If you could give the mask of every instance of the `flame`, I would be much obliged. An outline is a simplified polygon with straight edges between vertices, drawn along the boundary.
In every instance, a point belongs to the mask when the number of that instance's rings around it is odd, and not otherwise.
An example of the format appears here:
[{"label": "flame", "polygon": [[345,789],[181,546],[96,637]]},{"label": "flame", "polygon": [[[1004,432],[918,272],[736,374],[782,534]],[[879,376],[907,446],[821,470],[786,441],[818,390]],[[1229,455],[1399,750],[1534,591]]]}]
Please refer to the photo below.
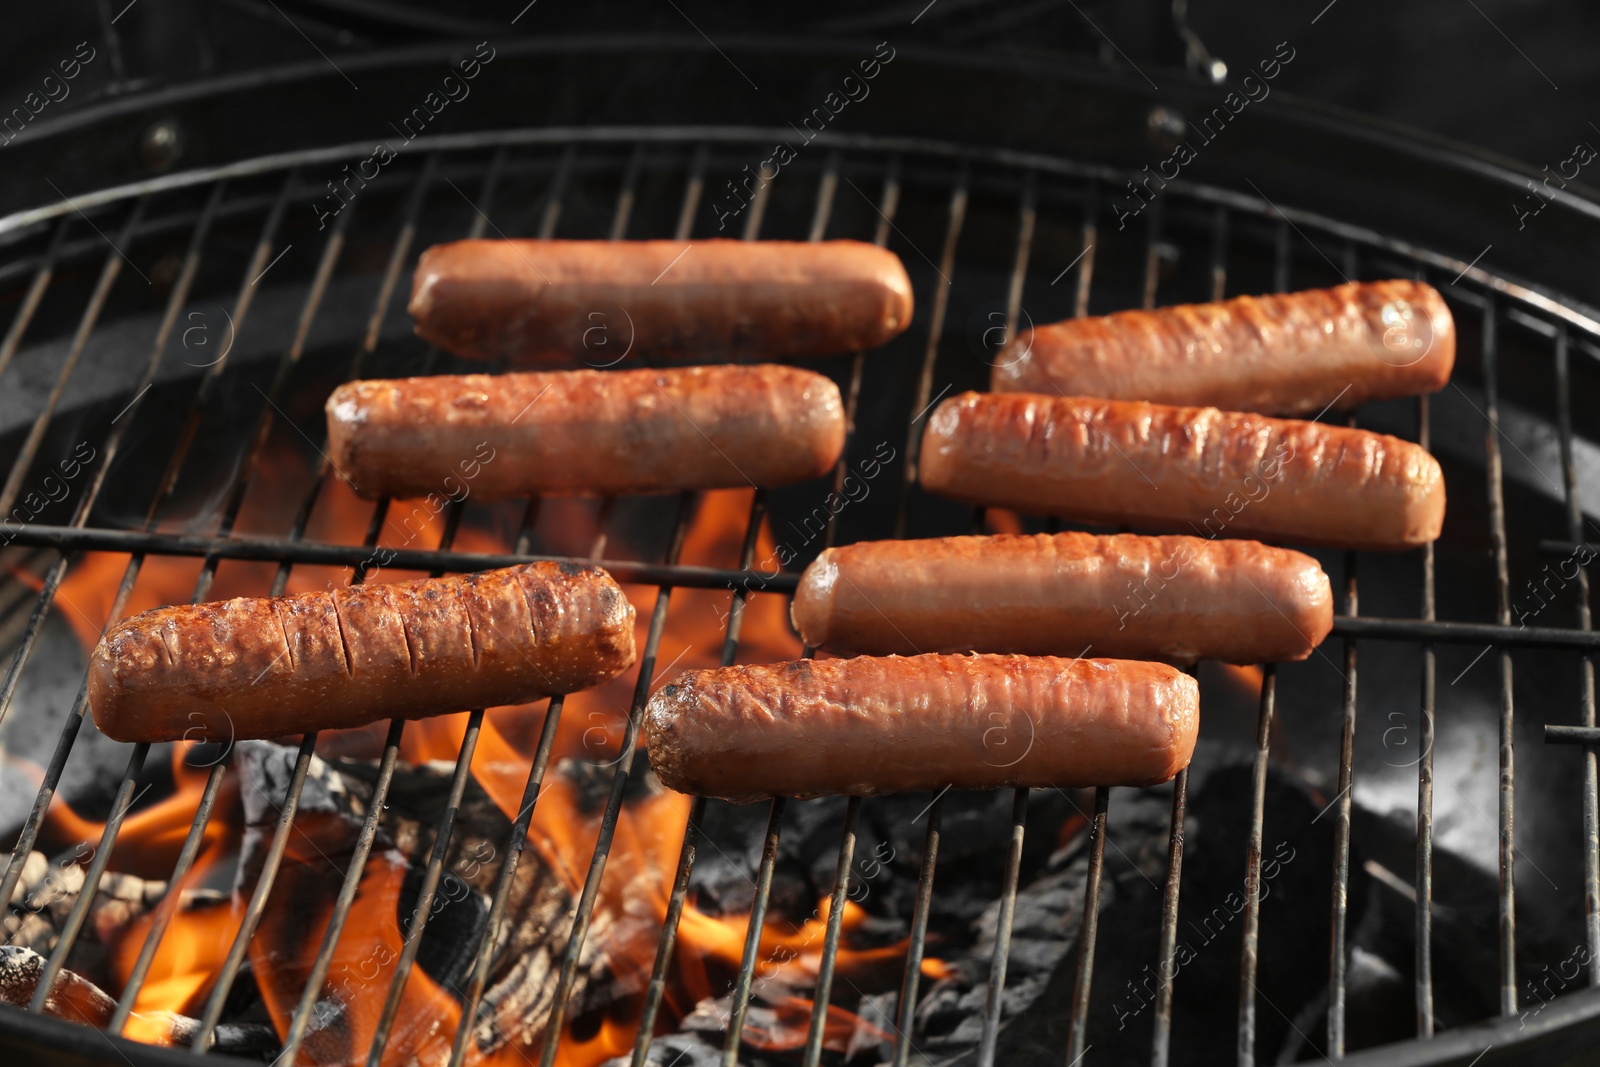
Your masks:
[{"label": "flame", "polygon": [[1219,662],[1215,665],[1222,671],[1224,677],[1230,684],[1238,687],[1240,691],[1254,699],[1259,699],[1264,677],[1262,668],[1257,665],[1239,665]]},{"label": "flame", "polygon": [[[566,1067],[589,1067],[630,1051],[661,932],[690,806],[689,797],[662,790],[629,800],[621,809],[602,882],[587,947],[607,962],[614,1001],[566,1022],[556,1062]],[[528,834],[529,856],[555,874],[574,897],[582,890],[605,806],[586,796],[568,769],[586,762],[607,787],[621,757],[637,682],[626,676],[567,699]],[[318,1019],[340,1021],[309,1030],[300,1061],[334,1066],[362,1062],[406,936],[396,915],[408,863],[399,853],[379,851],[370,856],[322,991]],[[346,820],[301,813],[248,958],[272,1025],[285,1034],[324,934],[353,835]],[[177,908],[136,1002],[129,1036],[169,1043],[170,1013],[198,1014],[241,922],[247,886],[222,905]],[[803,924],[769,919],[760,936],[757,991],[773,1022],[746,1026],[745,1041],[762,1050],[791,1049],[804,1043],[813,1004],[797,993],[815,985],[831,902],[825,898]],[[684,907],[658,1029],[667,1033],[700,1002],[727,994],[738,971],[749,915],[711,915],[689,902]],[[185,762],[192,746],[173,746],[173,793],[126,816],[110,869],[168,878],[209,772]],[[470,766],[475,779],[508,818],[515,819],[547,708],[544,702],[487,711]],[[674,589],[649,686],[651,691],[687,670],[720,665],[733,596],[731,589]],[[413,966],[383,1063],[443,1063],[462,1015],[460,999]],[[57,597],[86,649],[100,640],[130,563],[126,554],[87,553],[62,584]],[[752,499],[750,489],[703,493],[682,546],[682,563],[725,567],[740,557]],[[235,525],[236,533],[282,536],[306,489],[301,457],[268,450]],[[909,942],[860,948],[868,912],[847,902],[835,972],[839,986],[866,993],[897,988]],[[244,833],[243,818],[235,775],[227,776],[198,860],[176,891],[231,887]],[[802,652],[782,596],[754,594],[745,602],[738,656],[744,663],[793,659]],[[141,561],[122,615],[191,600],[202,561],[155,557]],[[305,533],[307,541],[360,543],[374,511],[334,477],[323,486]],[[543,552],[587,556],[594,541],[594,501],[558,499],[543,503],[537,539]],[[469,718],[463,713],[405,723],[400,757],[412,763],[457,759]],[[412,501],[391,505],[377,541],[382,548],[436,547],[444,524],[430,505]],[[211,599],[267,593],[277,569],[272,562],[222,561],[206,596]],[[483,524],[460,527],[454,547],[466,551],[505,552],[522,510],[505,507]],[[386,723],[323,737],[320,754],[371,758],[381,749]],[[97,842],[103,825],[79,816],[57,798],[46,816],[50,840]],[[151,925],[147,915],[116,935],[109,970],[125,984]],[[881,1031],[836,1005],[829,1005],[824,1047],[844,1050],[855,1033],[886,1041]],[[296,566],[285,587],[291,594],[348,583],[350,568]],[[624,586],[637,612],[637,643],[644,648],[658,593],[654,586]],[[538,1050],[511,1042],[487,1057],[470,1041],[468,1062],[519,1065]],[[754,548],[758,569],[777,556],[772,532],[763,521]],[[938,979],[950,973],[940,960],[926,958],[922,973]],[[420,576],[383,568],[367,580],[390,581]],[[629,559],[629,547],[613,534],[607,554]],[[566,929],[551,932],[564,948]]]}]

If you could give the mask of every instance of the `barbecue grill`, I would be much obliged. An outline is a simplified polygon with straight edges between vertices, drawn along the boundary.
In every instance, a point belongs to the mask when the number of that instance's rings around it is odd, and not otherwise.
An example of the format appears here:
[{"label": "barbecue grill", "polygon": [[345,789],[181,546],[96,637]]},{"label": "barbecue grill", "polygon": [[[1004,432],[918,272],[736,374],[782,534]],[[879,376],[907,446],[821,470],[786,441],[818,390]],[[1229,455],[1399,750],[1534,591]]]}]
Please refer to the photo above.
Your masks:
[{"label": "barbecue grill", "polygon": [[[1208,714],[1201,736],[1252,750],[1248,849],[1235,857],[1243,892],[1235,1038],[1239,1063],[1280,1054],[1257,1035],[1319,1027],[1300,1047],[1346,1056],[1350,962],[1353,800],[1367,780],[1414,803],[1415,853],[1391,888],[1414,902],[1414,1038],[1349,1054],[1352,1064],[1565,1062],[1594,1041],[1600,994],[1577,987],[1600,980],[1600,790],[1588,578],[1582,568],[1534,611],[1521,585],[1591,540],[1580,494],[1599,478],[1592,427],[1581,422],[1600,391],[1600,285],[1588,268],[1600,238],[1600,205],[1567,188],[1527,233],[1510,226],[1527,174],[1403,133],[1272,99],[1203,148],[1199,161],[1146,199],[1134,190],[1188,119],[1212,111],[1219,89],[1160,71],[1161,88],[1133,74],[898,51],[865,101],[810,140],[720,233],[710,205],[762,159],[873,44],[852,48],[657,39],[504,45],[451,122],[417,136],[328,219],[310,207],[391,132],[382,102],[422,95],[459,50],[425,50],[239,77],[92,106],[17,140],[0,271],[11,322],[0,346],[0,430],[8,463],[0,514],[12,515],[81,440],[95,452],[62,502],[5,529],[42,573],[0,683],[0,705],[9,715],[71,562],[84,551],[130,554],[111,615],[121,614],[145,560],[198,558],[197,601],[229,560],[273,562],[275,595],[298,566],[369,568],[392,505],[376,503],[361,544],[307,537],[316,504],[335,476],[321,454],[320,402],[336,381],[465,367],[411,337],[402,306],[412,266],[424,246],[465,236],[855,238],[888,245],[907,263],[919,305],[913,328],[882,352],[814,363],[843,384],[853,435],[832,481],[752,496],[739,552],[714,567],[680,562],[694,497],[601,501],[584,550],[536,552],[540,501],[528,501],[508,553],[455,548],[471,500],[449,504],[437,545],[394,547],[383,566],[438,575],[542,558],[589,559],[656,594],[620,755],[609,772],[598,839],[578,893],[540,1064],[552,1064],[637,751],[637,719],[653,684],[673,589],[708,587],[728,594],[721,663],[736,662],[747,604],[792,592],[798,571],[756,576],[761,524],[811,515],[880,438],[901,454],[870,499],[827,514],[826,532],[803,555],[844,539],[962,533],[984,519],[915,488],[921,420],[942,395],[983,385],[1000,341],[1021,322],[1394,275],[1426,279],[1446,294],[1462,332],[1455,385],[1436,397],[1366,406],[1351,419],[1434,447],[1446,468],[1451,508],[1441,543],[1407,555],[1320,554],[1343,597],[1332,640],[1309,662],[1263,671],[1252,725]],[[1334,840],[1328,941],[1305,947],[1309,968],[1326,961],[1326,1001],[1310,1025],[1275,1015],[1257,963],[1275,931],[1260,922],[1269,768],[1278,756],[1321,772]],[[93,1030],[41,1014],[48,983],[62,972],[146,771],[150,745],[131,745],[80,893],[27,1009],[0,1008],[0,1045],[71,1062],[173,1063],[190,1054],[120,1037],[172,910],[160,910],[108,1026]],[[1472,791],[1499,807],[1457,837],[1499,876],[1494,924],[1480,946],[1497,1015],[1434,1033],[1434,805],[1474,805]],[[1095,968],[1124,949],[1097,934],[1114,790],[1096,790],[1088,817],[1088,875],[1068,994],[1052,1006],[1059,1063],[1095,1062],[1096,1027],[1116,1027]],[[1174,1060],[1175,953],[1184,914],[1186,771],[1172,785],[1152,1010],[1140,1020],[1150,1063]],[[192,1041],[208,1048],[274,890],[318,737],[301,740],[263,864]],[[1031,795],[1020,789],[994,833],[1004,873],[975,1063],[1006,1062],[1001,1015]],[[485,716],[471,711],[371,1055],[376,1063],[413,972]],[[369,811],[281,1056],[293,1063],[359,886],[408,723],[388,727]],[[564,700],[554,699],[544,722],[464,989],[462,1019],[475,1018],[513,874],[547,773]],[[921,1062],[913,1038],[945,806],[943,793],[929,801],[892,1062]],[[731,1000],[725,1063],[737,1060],[781,838],[799,803],[778,799],[767,810],[749,924]],[[819,1064],[862,811],[877,801],[847,800],[804,1062]],[[693,802],[632,1059],[646,1062],[710,804]],[[1532,1013],[1517,929],[1532,913],[1590,952],[1583,972]],[[54,720],[59,735],[0,884],[9,901],[85,729],[82,691]],[[305,466],[299,505],[268,533],[236,528],[270,442],[295,447]],[[156,124],[182,133],[178,167],[127,181],[130,155]],[[214,761],[169,885],[194,864],[231,763]],[[656,540],[650,553],[617,552],[619,528],[644,523]],[[1479,766],[1457,756],[1476,729],[1499,744]],[[451,1034],[452,1064],[468,1054],[473,1027]]]}]

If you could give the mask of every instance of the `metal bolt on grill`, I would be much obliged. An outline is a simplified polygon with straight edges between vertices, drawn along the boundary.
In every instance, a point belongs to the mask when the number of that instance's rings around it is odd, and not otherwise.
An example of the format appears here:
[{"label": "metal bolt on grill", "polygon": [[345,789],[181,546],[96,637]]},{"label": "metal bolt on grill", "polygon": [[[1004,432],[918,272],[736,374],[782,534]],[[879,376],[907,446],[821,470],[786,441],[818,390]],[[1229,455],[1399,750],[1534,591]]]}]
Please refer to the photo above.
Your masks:
[{"label": "metal bolt on grill", "polygon": [[[1258,197],[1176,182],[1122,239],[1107,225],[1116,172],[1048,157],[824,133],[803,160],[761,191],[740,220],[743,239],[853,237],[895,248],[917,281],[918,320],[893,354],[855,354],[827,366],[843,382],[852,440],[827,489],[840,490],[863,423],[905,442],[892,506],[873,512],[875,537],[927,531],[929,502],[914,485],[922,418],[950,386],[976,385],[987,371],[950,315],[981,262],[999,266],[1006,329],[1027,309],[1035,321],[1271,288],[1283,291],[1346,278],[1409,275],[1438,284],[1463,326],[1461,372],[1481,377],[1485,483],[1469,486],[1451,470],[1452,513],[1445,539],[1488,540],[1496,621],[1439,621],[1435,549],[1374,561],[1346,553],[1334,575],[1345,596],[1324,663],[1342,674],[1342,699],[1313,705],[1288,670],[1262,669],[1253,754],[1235,1046],[1239,1063],[1252,1063],[1271,991],[1258,987],[1258,951],[1275,932],[1261,923],[1268,775],[1285,718],[1338,722],[1337,775],[1325,814],[1335,825],[1325,1052],[1345,1056],[1356,733],[1386,726],[1358,719],[1358,646],[1406,650],[1421,681],[1413,869],[1415,1034],[1434,1035],[1433,907],[1436,714],[1451,715],[1451,688],[1436,681],[1438,646],[1488,647],[1498,678],[1498,752],[1479,773],[1498,776],[1498,921],[1492,950],[1503,1035],[1518,1015],[1513,663],[1523,650],[1556,649],[1579,682],[1578,725],[1552,739],[1582,742],[1584,940],[1600,973],[1594,653],[1587,574],[1578,568],[1576,627],[1515,621],[1501,423],[1504,334],[1547,352],[1565,521],[1538,550],[1565,554],[1586,540],[1573,414],[1573,350],[1594,357],[1600,324],[1573,308],[1468,264]],[[235,560],[276,563],[270,593],[283,593],[295,566],[343,566],[361,583],[391,508],[378,501],[359,545],[308,540],[314,509],[335,473],[320,453],[320,404],[303,403],[304,356],[343,279],[376,275],[356,343],[338,377],[431,372],[443,357],[404,335],[402,293],[417,255],[430,242],[465,236],[710,237],[704,199],[776,132],[661,128],[419,138],[399,164],[318,231],[304,225],[305,201],[318,194],[325,162],[289,159],[174,177],[0,223],[10,243],[1,275],[20,295],[0,349],[0,375],[14,373],[36,317],[55,292],[99,263],[98,275],[0,490],[0,514],[10,513],[57,446],[64,402],[82,387],[75,373],[108,313],[155,309],[158,323],[135,387],[81,423],[97,454],[68,521],[8,527],[11,543],[55,554],[0,682],[0,715],[8,714],[72,559],[86,551],[130,555],[108,617],[123,615],[146,561],[175,556],[201,560],[192,599],[206,600],[220,566]],[[557,1063],[567,1010],[637,753],[638,719],[653,684],[674,588],[725,589],[729,595],[720,663],[736,662],[747,603],[793,592],[794,574],[752,582],[759,533],[773,501],[753,492],[738,553],[715,567],[681,563],[695,494],[650,503],[671,522],[654,558],[608,558],[608,525],[620,502],[599,503],[588,556],[626,583],[657,587],[621,745],[565,943],[540,1067]],[[261,293],[303,290],[289,343],[263,367],[237,368],[227,351],[202,370],[163,455],[136,441],[153,389],[183,352],[184,314],[214,282],[217,261],[243,263],[225,301],[234,352],[259,326]],[[547,772],[565,700],[550,701],[468,974],[448,1062],[466,1063],[497,938]],[[278,1060],[295,1063],[367,867],[409,723],[389,722],[366,816]],[[197,1052],[211,1046],[252,939],[270,906],[319,737],[302,737],[262,866],[191,1042]],[[441,879],[486,712],[469,715],[403,944],[365,1061],[376,1066],[394,1027]],[[1088,819],[1089,862],[1070,996],[1061,1001],[1061,1063],[1094,1062],[1090,1035],[1102,880],[1113,791],[1097,789]],[[1149,1061],[1170,1061],[1179,933],[1188,771],[1174,780],[1155,966]],[[1005,865],[976,1062],[996,1064],[1030,793],[1016,789],[1009,826],[992,827]],[[132,745],[102,834],[28,1010],[39,1014],[82,930],[145,771],[150,745]],[[895,1017],[894,1065],[918,1061],[913,1036],[946,801],[940,793],[927,810],[911,931]],[[282,535],[235,532],[269,441],[300,439],[316,470]],[[710,804],[693,800],[630,1058],[647,1063]],[[721,1062],[738,1063],[781,837],[795,801],[770,804]],[[820,1064],[861,814],[874,800],[848,800],[802,1063]],[[439,574],[549,557],[532,552],[542,502],[528,500],[508,553],[457,549],[467,502],[451,503],[436,547],[395,549],[389,567]],[[255,412],[205,522],[181,527],[170,519],[182,482],[220,411]],[[78,690],[0,882],[0,899],[11,899],[82,732],[87,698]],[[175,891],[158,907],[106,1031],[121,1034],[179,903]],[[180,887],[200,853],[230,766],[214,762],[167,885]],[[134,463],[153,492],[138,520],[102,521],[103,498]],[[1437,439],[1439,400],[1426,397],[1382,411],[1385,430],[1404,423],[1425,448]],[[1401,614],[1359,614],[1357,568],[1372,602],[1404,570],[1422,597]],[[162,298],[140,273],[155,249],[175,261]],[[821,544],[834,544],[842,524],[831,514]],[[1434,1039],[1438,1056],[1451,1054],[1453,1032]],[[1423,1062],[1375,1051],[1370,1062]],[[1487,533],[1463,528],[1482,509]]]}]

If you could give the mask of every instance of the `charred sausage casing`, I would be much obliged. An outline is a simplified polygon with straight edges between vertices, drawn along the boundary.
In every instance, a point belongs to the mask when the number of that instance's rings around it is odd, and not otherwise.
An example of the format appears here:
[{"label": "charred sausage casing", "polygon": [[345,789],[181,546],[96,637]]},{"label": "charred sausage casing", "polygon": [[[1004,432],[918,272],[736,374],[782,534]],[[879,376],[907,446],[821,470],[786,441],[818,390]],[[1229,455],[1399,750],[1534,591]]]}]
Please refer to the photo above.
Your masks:
[{"label": "charred sausage casing", "polygon": [[1305,659],[1332,629],[1332,597],[1329,579],[1311,556],[1246,540],[1209,540],[1187,536],[1094,535],[1071,531],[1057,534],[977,536],[861,543],[825,550],[803,573],[792,604],[792,619],[806,645],[841,654],[901,654],[967,651],[1040,655],[1093,655],[1187,663],[1204,658],[1244,664]]},{"label": "charred sausage casing", "polygon": [[776,796],[867,795],[944,788],[1146,785],[1167,781],[1190,762],[1198,726],[1198,691],[1194,678],[1163,664],[1110,660],[1071,660],[1051,657],[922,655],[860,658],[688,671],[650,699],[643,726],[652,766],[664,784],[681,792],[745,802]]},{"label": "charred sausage casing", "polygon": [[409,306],[418,336],[455,354],[474,359],[609,367],[626,355],[695,363],[841,354],[877,347],[906,329],[912,315],[912,291],[899,257],[874,245],[853,241],[794,242],[715,240],[680,241],[467,240],[434,246],[420,256]]},{"label": "charred sausage casing", "polygon": [[634,610],[611,576],[597,567],[541,562],[474,574],[283,596],[160,608],[131,617],[108,630],[91,657],[87,695],[100,732],[115,740],[133,742],[267,738],[325,729],[347,728],[390,717],[410,718],[529,701],[591,687],[626,670],[634,660]]},{"label": "charred sausage casing", "polygon": [[1119,312],[1107,316],[1067,320],[1022,331],[998,355],[991,376],[991,391],[1078,395],[1284,414],[1313,414],[1330,407],[1348,410],[1366,401],[1436,392],[1446,384],[1453,368],[1456,346],[1453,319],[1440,293],[1423,282],[1396,280],[1350,283],[1329,289],[1236,298],[1221,302]]},{"label": "charred sausage casing", "polygon": [[1404,549],[1431,542],[1440,535],[1445,509],[1445,489],[1439,463],[1420,446],[1386,435],[1342,427],[1235,412],[1078,397],[967,393],[944,401],[927,422],[919,463],[919,479],[929,491],[970,503],[1107,524],[1123,523],[1208,537],[1240,537],[1354,549]]},{"label": "charred sausage casing", "polygon": [[453,376],[348,382],[338,387],[325,403],[331,463],[362,496],[407,498],[434,494],[490,500],[539,494],[630,494],[692,489],[783,486],[823,475],[835,465],[844,445],[844,408],[837,385],[821,374],[776,364],[609,372],[585,371]]}]

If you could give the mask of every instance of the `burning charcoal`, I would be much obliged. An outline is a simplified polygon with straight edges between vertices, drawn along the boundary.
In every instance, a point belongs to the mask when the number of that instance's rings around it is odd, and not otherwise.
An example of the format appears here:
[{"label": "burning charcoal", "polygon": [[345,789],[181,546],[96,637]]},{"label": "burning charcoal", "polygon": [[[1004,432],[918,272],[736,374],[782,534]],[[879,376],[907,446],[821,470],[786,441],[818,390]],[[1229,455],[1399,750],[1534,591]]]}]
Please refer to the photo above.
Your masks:
[{"label": "burning charcoal", "polygon": [[[259,1060],[265,1063],[275,1062],[282,1048],[282,1043],[272,1026],[255,1023],[220,1023],[214,1028],[211,1050],[217,1053]],[[199,1020],[184,1016],[173,1015],[171,1019],[170,1036],[173,1045],[191,1047],[199,1029]]]},{"label": "burning charcoal", "polygon": [[[116,1005],[114,1000],[99,987],[70,969],[62,969],[44,1006],[45,1013],[60,1018],[104,1028],[109,1022]],[[44,957],[28,949],[0,945],[0,1002],[26,1009],[36,991],[45,963]],[[212,1049],[219,1052],[270,1061],[282,1047],[276,1033],[270,1026],[224,1024],[216,1027]],[[189,1045],[199,1030],[199,1020],[166,1012],[146,1018],[165,1016],[169,1024],[168,1040],[173,1045]]]},{"label": "burning charcoal", "polygon": [[[588,815],[598,815],[607,802],[615,773],[615,763],[609,758],[592,762],[587,759],[564,758],[557,761],[555,770],[577,786],[579,812]],[[648,760],[640,757],[631,764],[623,795],[625,804],[661,792],[663,788],[648,766]]]},{"label": "burning charcoal", "polygon": [[[717,1067],[721,1061],[721,1047],[704,1042],[694,1034],[674,1034],[662,1036],[654,1040],[645,1062],[652,1067]],[[631,1056],[625,1055],[606,1061],[601,1067],[627,1067],[631,1062]]]},{"label": "burning charcoal", "polygon": [[[440,879],[419,947],[416,963],[437,983],[446,987],[465,987],[476,953],[476,948],[488,922],[489,908],[487,898],[454,874],[446,870]],[[425,871],[419,867],[412,867],[408,873],[399,900],[400,915],[409,917],[415,913]],[[400,929],[409,931],[410,922],[402,920]]]},{"label": "burning charcoal", "polygon": [[43,880],[49,868],[49,864],[43,853],[36,850],[30,852],[26,860],[18,882],[13,891],[10,903],[14,906],[26,906],[26,899]]},{"label": "burning charcoal", "polygon": [[[97,986],[70,970],[62,969],[44,1005],[46,1014],[104,1028],[115,1008],[115,1001]],[[44,957],[30,949],[9,945],[0,947],[0,1001],[26,1009],[35,993],[45,965]]]},{"label": "burning charcoal", "polygon": [[862,997],[856,1009],[856,1014],[871,1027],[889,1036],[892,1040],[886,1041],[866,1027],[858,1028],[852,1035],[850,1044],[846,1051],[846,1061],[853,1061],[859,1056],[875,1053],[870,1062],[886,1061],[892,1056],[894,1045],[892,1038],[897,1034],[897,1018],[898,992],[887,992]]}]

